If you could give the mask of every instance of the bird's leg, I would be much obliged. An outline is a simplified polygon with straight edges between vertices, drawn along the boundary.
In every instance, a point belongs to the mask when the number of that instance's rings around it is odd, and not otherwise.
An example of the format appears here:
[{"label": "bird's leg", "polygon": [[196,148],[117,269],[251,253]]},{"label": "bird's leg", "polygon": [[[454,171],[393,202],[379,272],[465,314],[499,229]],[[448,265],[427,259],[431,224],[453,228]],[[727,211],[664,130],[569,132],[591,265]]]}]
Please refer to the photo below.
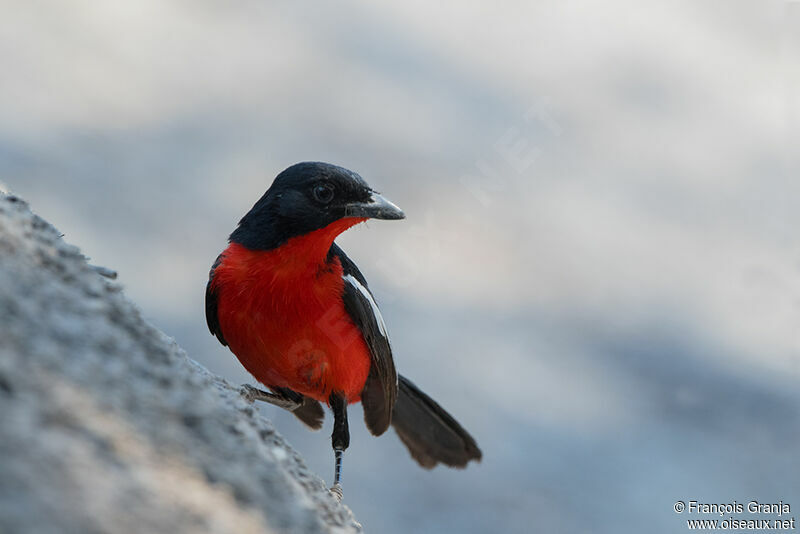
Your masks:
[{"label": "bird's leg", "polygon": [[341,395],[332,393],[329,399],[329,403],[334,415],[334,422],[332,436],[332,445],[335,456],[335,464],[334,483],[330,491],[340,500],[343,498],[343,492],[341,484],[341,476],[342,462],[344,451],[348,448],[350,439],[348,422],[347,417],[347,400]]},{"label": "bird's leg", "polygon": [[240,389],[240,394],[250,402],[259,401],[266,402],[290,411],[294,411],[303,404],[302,398],[298,399],[292,398],[282,392],[275,393],[271,393],[252,386],[248,384],[243,384]]}]

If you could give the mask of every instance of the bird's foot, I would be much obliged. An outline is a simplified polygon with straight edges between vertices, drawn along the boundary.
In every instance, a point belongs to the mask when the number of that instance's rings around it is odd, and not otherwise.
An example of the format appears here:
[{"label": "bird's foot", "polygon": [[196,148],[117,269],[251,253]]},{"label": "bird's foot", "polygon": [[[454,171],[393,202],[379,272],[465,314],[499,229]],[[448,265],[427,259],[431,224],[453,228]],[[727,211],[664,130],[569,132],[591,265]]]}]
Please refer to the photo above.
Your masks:
[{"label": "bird's foot", "polygon": [[268,393],[261,390],[248,384],[243,384],[239,390],[240,395],[245,398],[249,402],[254,402],[259,399],[263,395]]},{"label": "bird's foot", "polygon": [[239,393],[249,402],[260,401],[269,403],[289,411],[294,411],[302,404],[294,400],[287,398],[282,395],[268,392],[247,384],[245,384],[240,387]]},{"label": "bird's foot", "polygon": [[92,265],[90,263],[89,267],[97,273],[104,277],[108,278],[113,280],[117,278],[118,274],[117,272],[111,269],[102,266]]},{"label": "bird's foot", "polygon": [[329,489],[330,492],[338,502],[341,502],[343,498],[343,489],[341,485],[337,482]]}]

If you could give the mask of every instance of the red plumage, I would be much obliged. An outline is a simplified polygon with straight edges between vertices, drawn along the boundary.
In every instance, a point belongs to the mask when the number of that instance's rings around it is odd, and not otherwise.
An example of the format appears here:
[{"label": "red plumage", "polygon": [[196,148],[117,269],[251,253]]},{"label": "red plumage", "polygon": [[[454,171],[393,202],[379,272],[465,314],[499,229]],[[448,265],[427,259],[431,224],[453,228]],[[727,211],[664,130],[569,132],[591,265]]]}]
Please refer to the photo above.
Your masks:
[{"label": "red plumage", "polygon": [[366,218],[344,218],[318,230],[290,239],[280,247],[266,251],[250,249],[232,242],[223,253],[214,271],[211,289],[217,296],[217,316],[221,330],[231,350],[247,370],[261,383],[270,387],[285,387],[321,402],[327,402],[332,392],[342,393],[349,403],[358,402],[370,369],[370,353],[361,333],[345,309],[342,296],[344,286],[342,265],[337,257],[327,258],[335,237]]}]

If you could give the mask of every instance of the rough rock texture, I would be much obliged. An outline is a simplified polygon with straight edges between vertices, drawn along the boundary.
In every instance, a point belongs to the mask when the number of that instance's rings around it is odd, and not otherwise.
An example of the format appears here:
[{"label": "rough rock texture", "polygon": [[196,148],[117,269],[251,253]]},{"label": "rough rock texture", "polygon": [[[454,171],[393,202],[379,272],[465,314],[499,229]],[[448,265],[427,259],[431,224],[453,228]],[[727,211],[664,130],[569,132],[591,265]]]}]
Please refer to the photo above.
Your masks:
[{"label": "rough rock texture", "polygon": [[196,364],[168,337],[144,321],[136,307],[121,294],[119,285],[96,274],[76,247],[64,243],[53,226],[31,213],[22,200],[0,194],[0,533],[156,533],[357,532],[361,530],[348,509],[335,501],[322,481],[308,470],[299,456],[230,384]]}]

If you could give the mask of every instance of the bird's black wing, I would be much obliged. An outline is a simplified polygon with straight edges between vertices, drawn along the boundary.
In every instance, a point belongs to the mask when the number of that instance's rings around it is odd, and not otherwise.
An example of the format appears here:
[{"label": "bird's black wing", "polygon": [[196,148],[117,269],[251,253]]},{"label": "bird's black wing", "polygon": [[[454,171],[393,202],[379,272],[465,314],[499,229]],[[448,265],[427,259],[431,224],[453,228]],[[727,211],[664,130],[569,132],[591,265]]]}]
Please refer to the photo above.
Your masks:
[{"label": "bird's black wing", "polygon": [[210,331],[224,346],[228,345],[223,336],[217,313],[217,296],[211,287],[215,270],[220,263],[223,256],[219,255],[209,271],[209,278],[206,289],[205,300],[206,314],[207,324]]},{"label": "bird's black wing", "polygon": [[381,435],[390,425],[394,406],[397,397],[398,381],[386,328],[382,316],[363,276],[356,266],[337,245],[333,244],[329,253],[329,258],[337,256],[343,268],[344,287],[343,298],[346,311],[363,336],[371,354],[371,367],[362,394],[361,402],[363,407],[366,426],[374,436]]}]

